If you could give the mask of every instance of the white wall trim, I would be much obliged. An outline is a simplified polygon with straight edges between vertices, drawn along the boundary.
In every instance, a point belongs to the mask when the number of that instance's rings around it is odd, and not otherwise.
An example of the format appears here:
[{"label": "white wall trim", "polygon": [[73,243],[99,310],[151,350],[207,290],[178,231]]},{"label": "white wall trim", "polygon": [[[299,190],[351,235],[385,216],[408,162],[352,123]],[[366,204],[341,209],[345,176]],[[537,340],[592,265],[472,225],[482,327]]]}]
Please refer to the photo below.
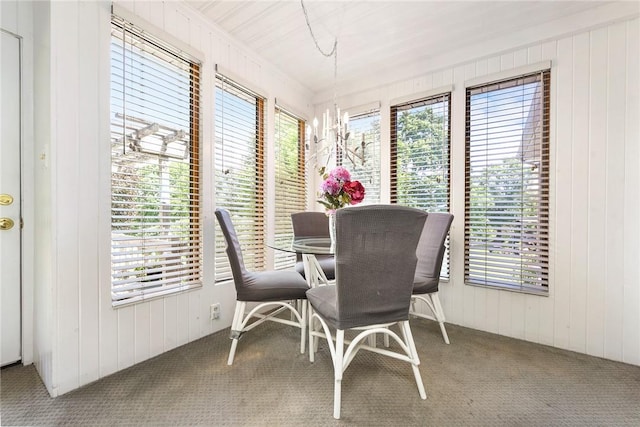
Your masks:
[{"label": "white wall trim", "polygon": [[203,53],[186,43],[175,37],[166,31],[152,24],[116,3],[112,3],[112,14],[117,16],[149,33],[155,37],[158,38],[177,49],[186,53],[202,62],[206,56]]},{"label": "white wall trim", "polygon": [[464,83],[465,88],[469,88],[477,86],[485,85],[500,81],[511,79],[551,69],[552,61],[548,60],[549,61],[543,61],[528,65],[480,77],[467,80]]},{"label": "white wall trim", "polygon": [[441,96],[448,93],[452,93],[454,89],[454,85],[448,85],[425,91],[411,94],[395,98],[390,100],[390,106],[396,106],[408,103],[415,101],[419,101],[425,99]]},{"label": "white wall trim", "polygon": [[269,91],[259,86],[255,83],[248,80],[242,77],[238,74],[222,65],[216,63],[215,67],[215,71],[216,77],[219,75],[231,81],[242,88],[248,91],[261,98],[265,100],[265,109],[267,103]]}]

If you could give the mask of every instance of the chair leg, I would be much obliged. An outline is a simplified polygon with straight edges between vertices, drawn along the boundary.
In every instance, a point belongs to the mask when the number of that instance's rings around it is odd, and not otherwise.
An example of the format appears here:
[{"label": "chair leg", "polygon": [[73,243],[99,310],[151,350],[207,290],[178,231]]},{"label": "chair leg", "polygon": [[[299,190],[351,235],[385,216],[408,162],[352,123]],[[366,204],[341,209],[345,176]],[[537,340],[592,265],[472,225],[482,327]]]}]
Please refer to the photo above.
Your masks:
[{"label": "chair leg", "polygon": [[300,323],[301,333],[301,337],[300,350],[301,354],[304,354],[305,350],[306,339],[307,327],[307,319],[308,301],[306,300],[299,301],[301,309]]},{"label": "chair leg", "polygon": [[434,310],[434,314],[439,324],[443,338],[446,344],[450,344],[447,332],[444,324],[445,320],[444,312],[441,305],[437,291],[429,295],[433,305]]},{"label": "chair leg", "polygon": [[232,343],[228,358],[227,364],[232,366],[234,358],[239,338],[240,338],[242,320],[246,306],[246,302],[240,301],[236,301],[235,311],[231,327],[231,331],[230,338],[232,339]]},{"label": "chair leg", "polygon": [[411,364],[421,399],[426,400],[426,394],[421,376],[419,369],[419,365],[420,363],[419,358],[415,344],[410,327],[409,322],[407,321],[401,321],[400,326],[403,337],[409,349],[409,355],[412,360]]},{"label": "chair leg", "polygon": [[336,345],[335,349],[334,372],[334,419],[340,419],[341,405],[341,383],[343,372],[343,363],[344,341],[344,330],[337,329],[336,332]]}]

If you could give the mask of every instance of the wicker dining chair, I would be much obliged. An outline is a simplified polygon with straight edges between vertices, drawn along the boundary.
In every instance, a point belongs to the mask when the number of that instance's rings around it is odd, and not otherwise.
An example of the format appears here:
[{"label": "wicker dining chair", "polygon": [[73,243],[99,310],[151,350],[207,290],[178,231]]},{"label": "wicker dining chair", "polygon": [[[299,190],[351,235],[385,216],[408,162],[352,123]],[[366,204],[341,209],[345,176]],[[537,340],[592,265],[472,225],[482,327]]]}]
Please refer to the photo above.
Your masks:
[{"label": "wicker dining chair", "polygon": [[[359,350],[366,350],[410,363],[412,367],[420,397],[426,400],[426,395],[418,367],[420,363],[408,320],[414,275],[417,261],[416,249],[427,215],[424,211],[396,205],[371,205],[338,210],[336,214],[337,241],[336,246],[336,286],[321,286],[307,290],[307,296],[310,306],[309,335],[309,352],[311,362],[315,359],[316,341],[320,338],[326,338],[334,367],[334,418],[339,419],[341,410],[341,385],[343,374]],[[400,349],[380,348],[367,344],[368,337],[377,334],[384,334],[399,344]],[[355,330],[355,337],[351,340],[345,340],[346,330]],[[394,325],[399,325],[400,335],[389,327]]]},{"label": "wicker dining chair", "polygon": [[[215,214],[226,240],[226,251],[231,267],[237,295],[234,315],[232,323],[230,336],[232,343],[227,362],[230,366],[233,362],[238,342],[241,335],[266,321],[272,321],[296,327],[301,329],[300,353],[304,353],[306,341],[307,302],[306,297],[307,283],[301,275],[294,271],[267,271],[251,272],[246,269],[244,264],[241,247],[228,210],[217,208]],[[278,317],[280,313],[288,310],[291,314],[290,318]],[[248,302],[254,302],[259,303],[246,312]],[[299,301],[299,304],[292,304],[293,301]],[[294,305],[300,306],[299,311]]]}]

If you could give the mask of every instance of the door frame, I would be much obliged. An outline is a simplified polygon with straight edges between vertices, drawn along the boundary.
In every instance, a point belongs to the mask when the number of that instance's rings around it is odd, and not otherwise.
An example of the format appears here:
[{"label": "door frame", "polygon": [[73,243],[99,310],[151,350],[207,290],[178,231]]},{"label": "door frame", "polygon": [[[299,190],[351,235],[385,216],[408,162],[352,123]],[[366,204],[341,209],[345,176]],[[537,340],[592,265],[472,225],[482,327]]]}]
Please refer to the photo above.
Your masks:
[{"label": "door frame", "polygon": [[35,230],[34,226],[35,210],[35,172],[34,113],[34,58],[32,22],[32,16],[19,20],[22,26],[18,29],[18,33],[8,30],[2,26],[0,30],[17,38],[19,42],[20,64],[20,110],[21,118],[20,141],[20,166],[21,220],[22,225],[21,234],[21,342],[21,364],[26,365],[34,363],[34,269],[36,252],[35,247]]}]

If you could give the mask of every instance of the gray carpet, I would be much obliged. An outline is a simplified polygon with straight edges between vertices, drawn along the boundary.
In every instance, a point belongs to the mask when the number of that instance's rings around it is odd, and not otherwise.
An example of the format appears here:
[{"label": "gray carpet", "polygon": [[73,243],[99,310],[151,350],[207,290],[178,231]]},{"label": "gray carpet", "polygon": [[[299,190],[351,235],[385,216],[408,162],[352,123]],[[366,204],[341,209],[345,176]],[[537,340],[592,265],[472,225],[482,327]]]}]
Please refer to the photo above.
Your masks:
[{"label": "gray carpet", "polygon": [[315,364],[299,353],[298,336],[293,328],[275,324],[266,324],[247,334],[240,342],[234,365],[228,368],[226,361],[230,342],[226,331],[214,334],[132,367],[55,399],[49,397],[33,366],[13,366],[1,370],[0,423],[5,425],[154,425],[277,426],[309,425],[421,426],[640,426],[640,367],[618,363],[459,327],[447,325],[452,345],[443,344],[437,323],[412,319],[412,328],[422,362],[421,370],[427,393],[427,401],[420,400],[410,367],[407,363],[365,352],[360,352],[345,374],[343,381],[342,420],[332,419],[333,377],[329,352],[322,341]]}]

